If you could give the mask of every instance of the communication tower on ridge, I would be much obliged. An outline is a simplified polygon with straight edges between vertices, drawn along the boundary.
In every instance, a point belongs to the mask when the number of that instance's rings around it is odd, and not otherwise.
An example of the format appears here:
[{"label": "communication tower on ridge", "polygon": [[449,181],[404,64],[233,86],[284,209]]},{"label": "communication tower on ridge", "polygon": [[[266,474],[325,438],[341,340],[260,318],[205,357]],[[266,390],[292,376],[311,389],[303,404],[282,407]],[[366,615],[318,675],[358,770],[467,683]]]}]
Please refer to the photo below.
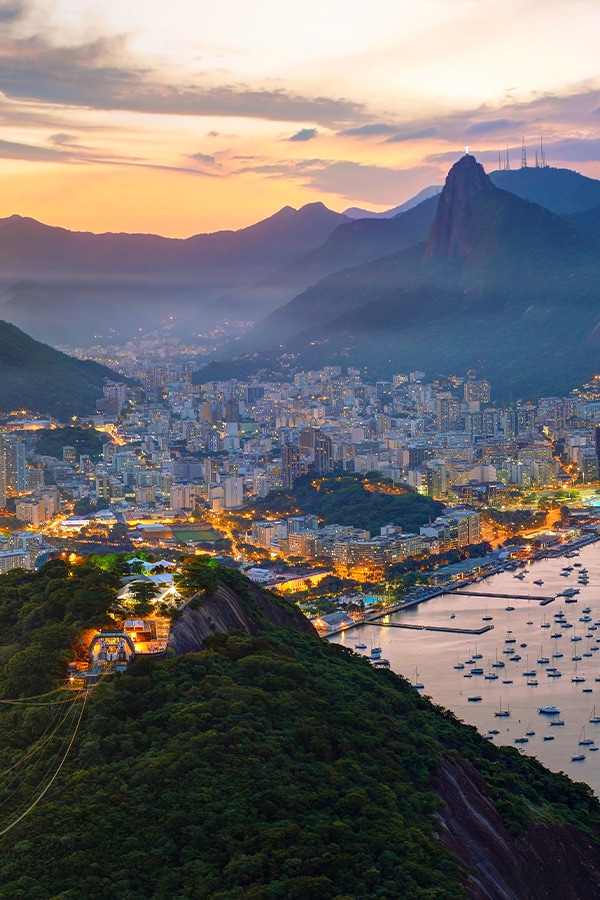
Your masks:
[{"label": "communication tower on ridge", "polygon": [[[540,140],[539,151],[536,146],[535,153],[535,168],[547,168],[548,166],[543,145],[543,140],[540,136]],[[504,153],[498,150],[498,171],[507,171],[511,169],[508,144]],[[527,154],[527,150],[524,135],[522,139],[521,158],[521,169],[528,167]]]}]

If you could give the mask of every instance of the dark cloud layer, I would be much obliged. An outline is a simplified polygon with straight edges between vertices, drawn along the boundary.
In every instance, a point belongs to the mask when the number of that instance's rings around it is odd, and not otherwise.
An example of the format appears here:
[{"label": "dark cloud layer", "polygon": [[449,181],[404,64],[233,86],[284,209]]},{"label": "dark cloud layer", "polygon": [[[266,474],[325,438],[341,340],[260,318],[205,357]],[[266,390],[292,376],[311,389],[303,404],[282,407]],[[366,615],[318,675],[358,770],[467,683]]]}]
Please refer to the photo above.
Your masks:
[{"label": "dark cloud layer", "polygon": [[198,84],[174,85],[163,83],[149,70],[124,64],[124,41],[116,39],[103,39],[73,47],[53,47],[39,35],[23,40],[5,38],[0,41],[0,91],[10,98],[101,109],[127,110],[145,113],[182,115],[213,115],[239,117],[254,117],[282,121],[314,121],[335,127],[364,117],[364,105],[347,99],[323,96],[309,97],[280,90],[252,89],[242,83],[209,87]]},{"label": "dark cloud layer", "polygon": [[465,135],[483,135],[513,128],[519,128],[523,126],[523,121],[516,121],[504,118],[473,123],[465,129]]},{"label": "dark cloud layer", "polygon": [[392,134],[397,131],[397,126],[384,123],[371,123],[343,130],[338,133],[342,136],[363,137],[374,137]]},{"label": "dark cloud layer", "polygon": [[17,21],[23,17],[25,13],[25,4],[16,0],[12,3],[11,0],[5,0],[5,2],[0,2],[0,23],[11,23]]},{"label": "dark cloud layer", "polygon": [[421,139],[434,136],[438,133],[439,129],[435,126],[430,126],[413,131],[398,131],[386,139],[385,143],[395,143]]},{"label": "dark cloud layer", "polygon": [[317,128],[303,128],[287,139],[288,141],[295,142],[305,142],[311,140],[317,136]]},{"label": "dark cloud layer", "polygon": [[208,164],[215,164],[215,157],[213,156],[199,152],[191,155],[190,154],[190,158],[195,160],[201,163]]},{"label": "dark cloud layer", "polygon": [[67,150],[62,150],[51,148],[47,148],[15,142],[0,140],[0,158],[21,160],[54,162],[68,160],[72,158],[72,154]]}]

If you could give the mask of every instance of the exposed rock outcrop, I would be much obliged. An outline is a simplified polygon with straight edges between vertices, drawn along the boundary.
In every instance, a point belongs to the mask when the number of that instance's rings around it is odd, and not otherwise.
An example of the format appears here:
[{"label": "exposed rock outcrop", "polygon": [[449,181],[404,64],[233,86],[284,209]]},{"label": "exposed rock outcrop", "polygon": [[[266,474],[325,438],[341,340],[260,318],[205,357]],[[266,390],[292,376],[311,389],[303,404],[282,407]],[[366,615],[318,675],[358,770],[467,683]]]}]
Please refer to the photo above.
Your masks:
[{"label": "exposed rock outcrop", "polygon": [[478,235],[474,228],[475,223],[474,208],[484,194],[493,194],[498,192],[474,156],[468,154],[460,158],[450,170],[440,197],[434,222],[423,258],[427,260],[444,262],[463,258],[468,255]]},{"label": "exposed rock outcrop", "polygon": [[492,803],[485,782],[475,769],[466,762],[446,759],[439,768],[435,789],[446,805],[439,816],[444,828],[441,840],[472,870],[472,876],[465,884],[467,895],[474,900],[568,900],[600,896],[600,852],[583,833],[570,824],[535,824],[516,839],[510,835],[499,813]]},{"label": "exposed rock outcrop", "polygon": [[201,598],[199,603],[186,606],[181,617],[174,624],[168,645],[179,654],[198,651],[205,648],[207,638],[217,632],[226,632],[236,629],[244,630],[250,635],[257,635],[272,627],[290,627],[304,634],[316,634],[315,629],[301,612],[290,605],[288,609],[247,580],[244,584],[244,595],[220,581],[216,592],[208,597]]}]

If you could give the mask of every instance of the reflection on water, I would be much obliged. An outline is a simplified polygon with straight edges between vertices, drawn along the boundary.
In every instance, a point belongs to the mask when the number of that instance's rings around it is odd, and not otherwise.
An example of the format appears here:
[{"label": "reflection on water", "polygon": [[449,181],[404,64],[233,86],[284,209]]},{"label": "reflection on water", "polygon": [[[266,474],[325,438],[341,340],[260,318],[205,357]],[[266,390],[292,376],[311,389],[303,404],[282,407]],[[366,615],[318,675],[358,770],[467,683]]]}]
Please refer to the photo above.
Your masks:
[{"label": "reflection on water", "polygon": [[[349,647],[365,642],[368,650],[356,651],[368,654],[372,645],[380,646],[392,669],[413,681],[416,669],[426,695],[484,733],[496,730],[495,743],[519,746],[521,752],[536,756],[547,768],[568,773],[574,780],[587,782],[600,797],[600,753],[590,748],[600,745],[600,543],[581,548],[577,557],[542,560],[515,571],[507,571],[472,586],[475,591],[522,595],[530,599],[442,595],[381,621],[475,629],[491,623],[494,629],[480,636],[364,625],[330,639]],[[542,607],[539,598],[556,594],[570,588],[580,591],[569,604],[563,596]],[[564,726],[551,726],[552,717],[538,713],[540,706],[558,706]],[[588,568],[589,584],[583,584],[579,574],[582,568]],[[485,674],[468,677],[475,666],[483,669]],[[574,567],[568,575],[560,575],[565,565]],[[582,762],[572,762],[573,755],[585,754]],[[463,669],[456,668],[475,656],[474,662]],[[579,741],[592,739],[595,744],[579,745]],[[501,710],[510,712],[508,716],[495,716]],[[467,699],[480,694],[480,703]],[[599,723],[588,722],[595,713]],[[524,574],[525,578],[514,578],[515,572]],[[498,675],[492,680],[484,675]]]}]

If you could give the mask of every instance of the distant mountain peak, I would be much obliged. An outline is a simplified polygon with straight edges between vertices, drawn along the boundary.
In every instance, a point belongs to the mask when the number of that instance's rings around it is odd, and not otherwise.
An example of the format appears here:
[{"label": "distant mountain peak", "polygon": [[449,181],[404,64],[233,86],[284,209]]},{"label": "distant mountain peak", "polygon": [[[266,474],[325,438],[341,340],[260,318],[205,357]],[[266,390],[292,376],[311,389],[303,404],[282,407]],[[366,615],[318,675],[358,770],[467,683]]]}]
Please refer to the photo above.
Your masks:
[{"label": "distant mountain peak", "polygon": [[472,234],[475,208],[485,194],[493,194],[497,191],[482,167],[471,154],[465,154],[453,165],[449,172],[439,200],[436,216],[424,255],[424,260],[447,261],[465,258],[469,253],[476,235]]}]

